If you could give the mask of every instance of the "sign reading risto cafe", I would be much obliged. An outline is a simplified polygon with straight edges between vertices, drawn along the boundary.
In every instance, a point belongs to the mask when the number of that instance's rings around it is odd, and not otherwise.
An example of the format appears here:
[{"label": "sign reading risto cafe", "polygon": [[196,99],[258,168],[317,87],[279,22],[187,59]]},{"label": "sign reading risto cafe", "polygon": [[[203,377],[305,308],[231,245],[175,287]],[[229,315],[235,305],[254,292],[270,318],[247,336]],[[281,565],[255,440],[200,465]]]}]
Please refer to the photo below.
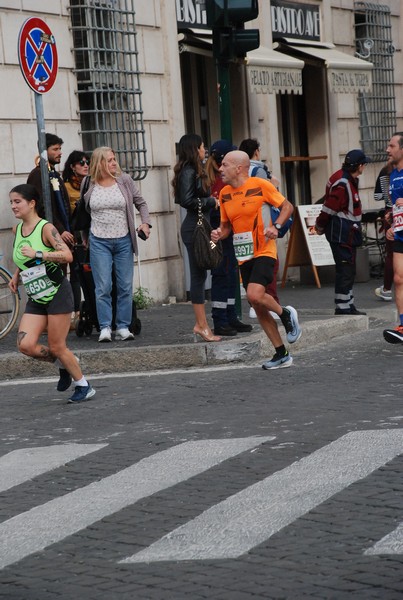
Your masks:
[{"label": "sign reading risto cafe", "polygon": [[296,38],[315,41],[320,41],[320,20],[319,5],[300,4],[284,2],[279,0],[271,0],[271,15],[273,40],[281,38]]}]

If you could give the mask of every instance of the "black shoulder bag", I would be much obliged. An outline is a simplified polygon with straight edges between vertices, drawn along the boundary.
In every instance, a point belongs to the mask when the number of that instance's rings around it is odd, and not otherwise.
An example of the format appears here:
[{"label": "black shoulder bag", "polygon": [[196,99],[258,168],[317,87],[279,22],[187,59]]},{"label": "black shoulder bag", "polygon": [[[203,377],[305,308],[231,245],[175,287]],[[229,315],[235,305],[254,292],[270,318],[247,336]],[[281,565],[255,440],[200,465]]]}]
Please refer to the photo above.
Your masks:
[{"label": "black shoulder bag", "polygon": [[198,219],[195,230],[193,234],[193,248],[196,262],[199,268],[207,270],[217,268],[223,260],[223,254],[221,241],[214,243],[210,238],[212,227],[203,215],[202,211],[201,200],[198,198]]},{"label": "black shoulder bag", "polygon": [[80,197],[72,214],[71,221],[71,231],[82,231],[89,230],[91,225],[91,214],[87,211],[84,198],[85,193],[87,192],[90,184],[90,177],[86,176],[81,193]]}]

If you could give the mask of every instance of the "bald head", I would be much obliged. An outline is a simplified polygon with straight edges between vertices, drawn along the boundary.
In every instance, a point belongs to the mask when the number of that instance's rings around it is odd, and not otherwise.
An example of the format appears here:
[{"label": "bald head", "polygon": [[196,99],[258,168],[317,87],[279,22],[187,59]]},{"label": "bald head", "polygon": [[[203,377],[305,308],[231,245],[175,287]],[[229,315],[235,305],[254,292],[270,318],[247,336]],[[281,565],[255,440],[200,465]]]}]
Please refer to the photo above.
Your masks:
[{"label": "bald head", "polygon": [[246,153],[242,151],[237,150],[227,153],[223,159],[220,169],[223,182],[232,186],[233,187],[238,187],[242,185],[249,176],[250,159]]}]

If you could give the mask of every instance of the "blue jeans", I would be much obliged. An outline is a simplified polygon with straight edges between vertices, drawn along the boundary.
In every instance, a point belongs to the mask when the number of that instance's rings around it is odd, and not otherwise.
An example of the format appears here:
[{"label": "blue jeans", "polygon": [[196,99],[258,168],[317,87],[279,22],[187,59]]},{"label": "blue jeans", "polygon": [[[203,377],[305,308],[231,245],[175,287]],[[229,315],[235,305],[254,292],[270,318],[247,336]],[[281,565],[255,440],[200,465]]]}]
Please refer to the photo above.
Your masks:
[{"label": "blue jeans", "polygon": [[95,285],[96,306],[98,319],[100,328],[111,327],[112,323],[112,268],[115,272],[117,293],[116,302],[116,329],[128,328],[131,323],[132,317],[133,273],[133,250],[130,235],[120,238],[99,238],[90,233],[90,262]]}]

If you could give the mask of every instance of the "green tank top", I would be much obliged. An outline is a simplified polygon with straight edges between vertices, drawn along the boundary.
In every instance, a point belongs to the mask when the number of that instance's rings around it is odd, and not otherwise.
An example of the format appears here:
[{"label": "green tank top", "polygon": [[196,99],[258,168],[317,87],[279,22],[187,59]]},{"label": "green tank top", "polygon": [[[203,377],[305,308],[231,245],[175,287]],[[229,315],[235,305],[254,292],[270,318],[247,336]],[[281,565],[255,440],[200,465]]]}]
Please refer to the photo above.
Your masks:
[{"label": "green tank top", "polygon": [[56,263],[45,261],[39,265],[36,264],[36,260],[23,256],[20,251],[21,247],[27,245],[37,251],[53,252],[55,250],[43,242],[42,236],[43,228],[48,222],[45,220],[41,220],[37,224],[32,232],[27,236],[22,235],[22,222],[17,225],[13,249],[13,260],[16,265],[21,271],[21,278],[28,296],[32,300],[41,304],[48,304],[53,298],[57,292],[64,277],[61,267]]}]

